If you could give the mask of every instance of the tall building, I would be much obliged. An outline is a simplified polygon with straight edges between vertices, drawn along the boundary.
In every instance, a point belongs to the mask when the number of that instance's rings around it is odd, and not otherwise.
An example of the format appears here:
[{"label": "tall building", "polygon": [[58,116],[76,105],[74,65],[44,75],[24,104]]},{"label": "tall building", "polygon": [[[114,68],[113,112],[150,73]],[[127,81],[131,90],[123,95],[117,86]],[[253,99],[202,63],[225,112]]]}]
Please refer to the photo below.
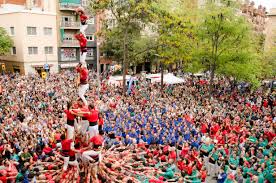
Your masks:
[{"label": "tall building", "polygon": [[265,34],[266,32],[265,47],[265,51],[269,51],[272,47],[276,47],[276,8],[272,8],[274,9],[271,9],[269,13],[267,14],[268,18],[267,25],[266,24],[266,29]]},{"label": "tall building", "polygon": [[[78,40],[75,39],[74,35],[79,32],[80,27],[80,23],[79,16],[75,13],[75,9],[81,6],[85,8],[88,6],[88,0],[60,0],[57,6],[57,17],[58,37],[57,35],[58,41],[58,60],[60,69],[66,69],[75,67],[79,63],[80,59],[80,48]],[[86,30],[86,36],[88,41],[87,44],[88,51],[86,59],[87,65],[88,63],[88,68],[96,68],[96,40],[95,36],[96,28],[96,20],[94,16],[90,16],[88,23],[88,27]]]},{"label": "tall building", "polygon": [[13,40],[13,46],[9,55],[0,57],[0,62],[6,64],[6,71],[17,72],[24,74],[32,73],[36,72],[41,73],[44,69],[45,64],[49,66],[49,70],[52,74],[58,71],[57,49],[56,4],[56,0],[0,0],[0,27],[4,27]]}]

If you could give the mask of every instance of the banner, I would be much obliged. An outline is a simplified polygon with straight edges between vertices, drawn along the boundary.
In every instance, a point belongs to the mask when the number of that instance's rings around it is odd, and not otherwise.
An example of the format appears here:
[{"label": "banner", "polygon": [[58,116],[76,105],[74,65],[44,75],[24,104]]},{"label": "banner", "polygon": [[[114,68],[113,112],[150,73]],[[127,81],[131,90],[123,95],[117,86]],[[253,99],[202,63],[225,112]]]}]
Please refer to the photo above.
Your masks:
[{"label": "banner", "polygon": [[42,78],[45,79],[46,79],[47,75],[47,73],[43,71],[41,74]]}]

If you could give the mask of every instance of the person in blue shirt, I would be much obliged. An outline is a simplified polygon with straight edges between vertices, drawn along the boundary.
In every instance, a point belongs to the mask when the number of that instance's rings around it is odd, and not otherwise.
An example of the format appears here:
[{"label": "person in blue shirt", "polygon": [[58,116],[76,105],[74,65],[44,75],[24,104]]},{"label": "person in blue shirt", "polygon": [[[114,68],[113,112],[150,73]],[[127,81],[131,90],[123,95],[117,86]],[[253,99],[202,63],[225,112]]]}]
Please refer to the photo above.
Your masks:
[{"label": "person in blue shirt", "polygon": [[135,128],[132,128],[131,132],[129,134],[130,137],[133,138],[137,138],[137,132],[136,134]]},{"label": "person in blue shirt", "polygon": [[128,136],[130,135],[126,135],[126,139],[125,137],[124,142],[125,145],[129,145],[133,143],[133,140]]},{"label": "person in blue shirt", "polygon": [[164,136],[162,136],[160,140],[159,138],[158,144],[163,145],[165,145],[166,140]]},{"label": "person in blue shirt", "polygon": [[190,139],[190,134],[187,129],[184,134],[184,140],[189,141]]},{"label": "person in blue shirt", "polygon": [[145,138],[145,142],[149,145],[150,145],[152,141],[152,137],[150,136],[148,135],[150,134],[146,134]]},{"label": "person in blue shirt", "polygon": [[193,149],[194,146],[197,150],[200,146],[200,143],[195,136],[194,139],[193,138],[191,145]]},{"label": "person in blue shirt", "polygon": [[218,175],[217,183],[224,183],[227,177],[227,175],[224,170],[224,168],[221,168]]}]

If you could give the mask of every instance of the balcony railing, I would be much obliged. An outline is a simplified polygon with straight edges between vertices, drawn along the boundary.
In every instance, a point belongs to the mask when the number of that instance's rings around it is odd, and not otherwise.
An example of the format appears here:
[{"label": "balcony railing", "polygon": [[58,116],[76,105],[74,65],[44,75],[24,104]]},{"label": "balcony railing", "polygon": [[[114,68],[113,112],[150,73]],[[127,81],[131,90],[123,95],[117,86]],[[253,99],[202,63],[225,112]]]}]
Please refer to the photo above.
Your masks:
[{"label": "balcony railing", "polygon": [[80,27],[80,23],[78,22],[61,22],[61,27],[67,29],[79,29]]},{"label": "balcony railing", "polygon": [[62,3],[58,4],[60,5],[60,10],[69,10],[73,11],[80,6],[80,4],[70,3]]},{"label": "balcony railing", "polygon": [[61,46],[64,47],[79,47],[79,41],[77,40],[62,40],[61,42]]}]

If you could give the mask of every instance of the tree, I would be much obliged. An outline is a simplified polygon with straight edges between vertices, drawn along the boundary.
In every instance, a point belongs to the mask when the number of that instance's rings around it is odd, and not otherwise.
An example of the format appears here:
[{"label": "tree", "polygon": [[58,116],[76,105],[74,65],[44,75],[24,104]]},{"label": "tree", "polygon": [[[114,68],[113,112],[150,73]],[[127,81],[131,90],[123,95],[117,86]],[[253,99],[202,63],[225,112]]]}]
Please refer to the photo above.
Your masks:
[{"label": "tree", "polygon": [[211,3],[206,6],[204,10],[201,10],[201,16],[199,16],[197,29],[197,52],[194,52],[193,61],[189,65],[190,68],[197,68],[197,70],[204,70],[210,72],[210,96],[212,95],[214,79],[215,74],[233,77],[239,80],[249,81],[256,86],[258,83],[258,77],[260,73],[260,61],[256,51],[256,40],[253,39],[253,34],[252,27],[248,24],[244,18],[235,13],[235,8],[221,4],[222,5],[218,5]]},{"label": "tree", "polygon": [[190,61],[192,54],[194,50],[194,28],[192,22],[194,18],[192,14],[186,11],[187,4],[190,5],[187,1],[179,0],[178,1],[170,0],[160,1],[159,2],[154,8],[155,23],[157,27],[157,31],[158,35],[157,42],[158,47],[156,51],[156,54],[161,64],[161,92],[163,92],[163,72],[165,67],[170,64],[178,62],[185,62]]},{"label": "tree", "polygon": [[109,47],[111,51],[117,59],[122,61],[123,69],[123,93],[126,94],[126,73],[130,63],[130,56],[135,54],[130,53],[134,47],[135,43],[141,36],[141,32],[143,28],[144,24],[148,23],[151,12],[151,5],[154,0],[138,0],[140,1],[132,0],[99,0],[91,2],[91,7],[94,12],[108,12],[114,17],[116,21],[116,25],[111,29],[106,25],[103,34],[106,40],[105,42],[106,48]]},{"label": "tree", "polygon": [[262,63],[262,77],[265,78],[275,78],[276,76],[276,46],[274,45],[268,50],[264,52]]},{"label": "tree", "polygon": [[0,27],[0,56],[6,55],[6,54],[10,52],[11,46],[12,48],[13,43],[11,39],[8,35],[4,28]]}]

